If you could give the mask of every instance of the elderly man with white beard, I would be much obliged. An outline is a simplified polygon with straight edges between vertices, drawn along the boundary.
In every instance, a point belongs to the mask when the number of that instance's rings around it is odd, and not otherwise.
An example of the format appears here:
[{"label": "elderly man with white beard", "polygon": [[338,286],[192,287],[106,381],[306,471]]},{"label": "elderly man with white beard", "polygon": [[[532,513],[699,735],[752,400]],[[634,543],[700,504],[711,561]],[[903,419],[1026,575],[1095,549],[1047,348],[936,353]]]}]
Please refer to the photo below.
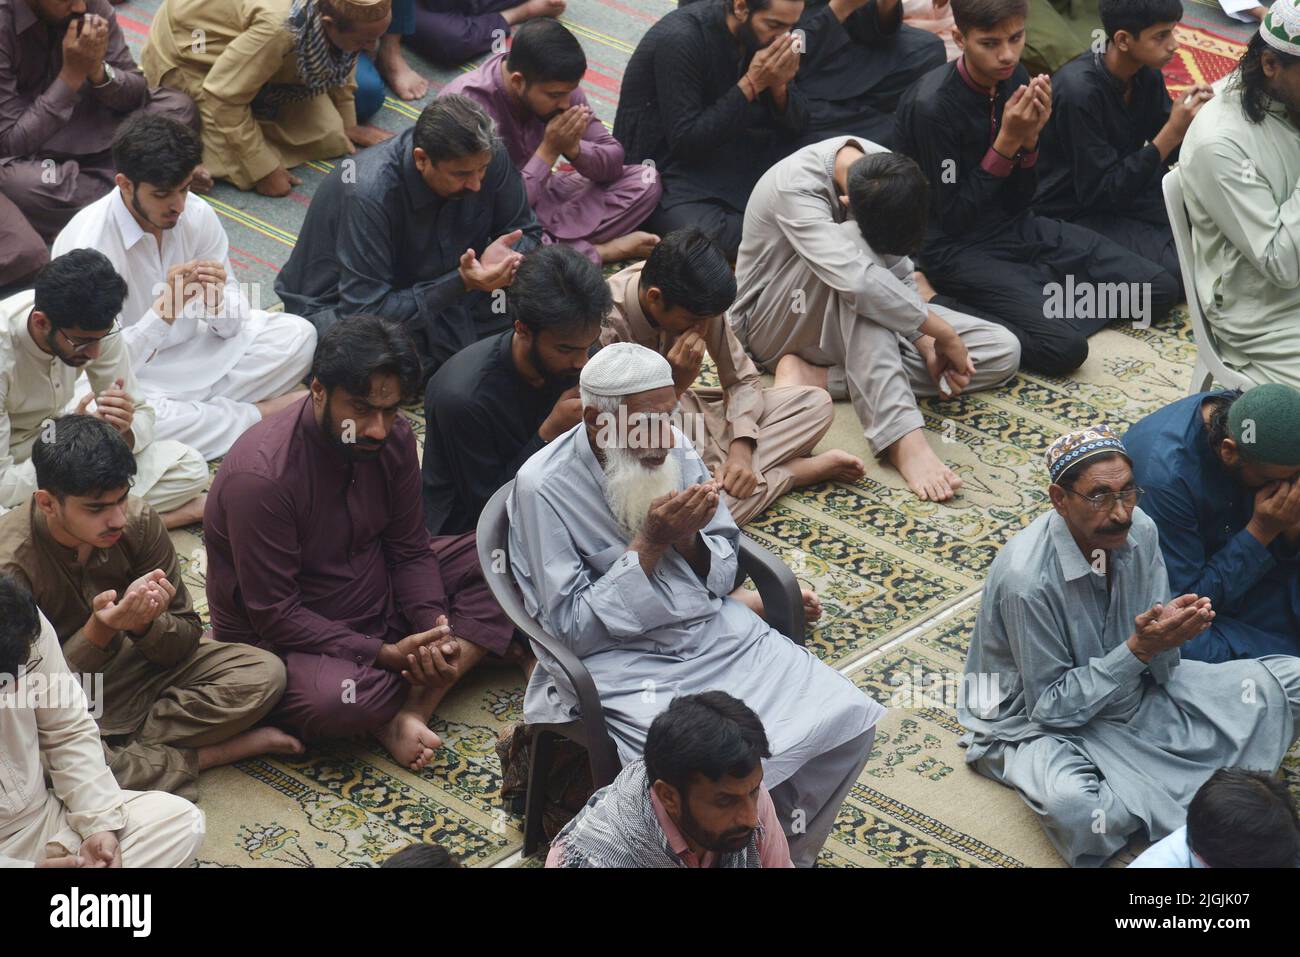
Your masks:
[{"label": "elderly man with white beard", "polygon": [[[509,501],[510,561],[529,613],[584,661],[594,681],[622,762],[640,758],[650,722],[675,696],[717,689],[745,701],[768,729],[772,756],[765,761],[763,782],[771,794],[797,866],[811,866],[832,827],[841,802],[867,760],[882,707],[729,595],[737,578],[739,533],[698,453],[670,419],[678,404],[670,364],[656,351],[631,343],[614,343],[599,351],[579,377],[584,420],[534,455],[519,472]],[[577,695],[543,653],[525,692],[525,718],[529,723],[569,721],[577,715]]]}]

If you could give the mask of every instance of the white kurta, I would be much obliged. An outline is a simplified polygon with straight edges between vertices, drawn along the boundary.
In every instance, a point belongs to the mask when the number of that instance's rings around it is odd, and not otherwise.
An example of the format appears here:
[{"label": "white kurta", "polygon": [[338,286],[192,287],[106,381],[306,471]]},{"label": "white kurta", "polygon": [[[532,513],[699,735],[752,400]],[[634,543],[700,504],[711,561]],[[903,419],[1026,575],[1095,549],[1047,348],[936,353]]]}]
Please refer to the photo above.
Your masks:
[{"label": "white kurta", "polygon": [[[641,757],[650,722],[678,695],[719,689],[741,699],[760,716],[773,754],[765,764],[764,783],[770,790],[794,775],[806,763],[870,730],[885,710],[807,650],[775,631],[745,606],[729,597],[737,575],[739,530],[722,503],[702,535],[712,557],[706,582],[702,580],[676,550],[669,550],[648,578],[605,502],[603,473],[581,423],[532,457],[519,472],[509,504],[511,564],[527,608],[548,632],[566,642],[590,670],[623,764]],[[527,688],[524,706],[528,723],[568,721],[576,715],[576,698],[558,670],[541,657]],[[707,469],[681,432],[675,431],[683,472],[682,487],[711,479]]]},{"label": "white kurta", "polygon": [[[29,455],[46,422],[61,414],[73,401],[81,371],[42,351],[27,330],[27,322],[34,305],[34,294],[30,289],[0,301],[0,512],[25,502],[36,489],[35,469]],[[131,431],[137,467],[133,491],[161,513],[174,510],[204,492],[208,478],[207,466],[199,452],[177,441],[154,441],[155,411],[133,373],[120,332],[109,336],[103,343],[99,357],[82,367],[88,386],[98,392],[111,388],[118,378],[136,403]]]},{"label": "white kurta", "polygon": [[[87,700],[79,680],[68,669],[54,629],[42,614],[41,629],[21,679],[0,693],[0,848],[0,867],[29,867],[46,858],[76,854],[85,838],[102,831],[116,831],[125,867],[176,867],[192,861],[204,838],[203,814],[186,799],[160,792],[121,791],[104,760],[98,727],[89,713]],[[48,769],[52,788],[46,789],[44,764]]]},{"label": "white kurta", "polygon": [[[117,189],[77,213],[54,241],[53,256],[78,248],[94,248],[104,253],[127,282],[128,292],[120,317],[129,358],[143,389],[157,411],[156,434],[196,447],[207,459],[224,455],[241,433],[261,419],[254,402],[284,394],[300,382],[310,367],[316,340],[315,328],[298,316],[253,308],[229,261],[228,240],[215,211],[202,197],[190,195],[176,226],[163,232],[161,246],[134,218]],[[191,300],[170,325],[152,309],[171,267],[195,260],[221,261],[228,275],[221,307],[209,310],[200,299]]]}]

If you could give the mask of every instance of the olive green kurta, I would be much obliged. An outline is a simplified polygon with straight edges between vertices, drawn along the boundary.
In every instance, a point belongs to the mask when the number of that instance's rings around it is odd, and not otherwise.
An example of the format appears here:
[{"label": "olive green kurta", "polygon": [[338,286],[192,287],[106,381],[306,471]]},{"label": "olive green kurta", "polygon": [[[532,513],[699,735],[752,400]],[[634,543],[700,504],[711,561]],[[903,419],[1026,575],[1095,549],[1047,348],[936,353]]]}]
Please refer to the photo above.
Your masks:
[{"label": "olive green kurta", "polygon": [[291,0],[165,0],[154,17],[140,64],[150,84],[168,86],[189,94],[197,103],[203,123],[204,163],[210,173],[246,190],[280,166],[288,167],[347,154],[351,145],[343,130],[356,125],[355,70],[347,84],[305,100],[284,105],[274,120],[259,120],[252,114],[251,103],[265,84],[298,84],[298,66],[291,33],[286,26]]},{"label": "olive green kurta", "polygon": [[1031,74],[1053,73],[1067,62],[1104,38],[1098,11],[1098,0],[1030,0],[1030,10],[1026,28],[1026,43],[1021,60]]}]

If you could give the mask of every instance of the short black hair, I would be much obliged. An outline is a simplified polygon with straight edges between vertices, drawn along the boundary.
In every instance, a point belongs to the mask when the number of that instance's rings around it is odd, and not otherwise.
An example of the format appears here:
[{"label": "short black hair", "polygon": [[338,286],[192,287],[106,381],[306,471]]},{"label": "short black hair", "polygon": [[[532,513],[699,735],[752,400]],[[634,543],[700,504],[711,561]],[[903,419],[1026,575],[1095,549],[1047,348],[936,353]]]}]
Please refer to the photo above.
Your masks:
[{"label": "short black hair", "polygon": [[850,166],[845,178],[850,210],[867,244],[878,254],[909,257],[920,249],[924,239],[929,215],[929,184],[919,165],[903,153],[878,152],[864,155]]},{"label": "short black hair", "polygon": [[172,189],[184,182],[202,162],[202,146],[200,138],[191,128],[176,120],[159,114],[140,111],[129,116],[118,128],[112,142],[112,154],[116,171],[136,185],[147,183],[159,188]]},{"label": "short black hair", "polygon": [[419,388],[422,374],[420,360],[414,344],[405,329],[398,323],[372,315],[356,315],[334,323],[319,340],[313,360],[312,375],[323,384],[328,394],[340,387],[354,396],[363,397],[370,395],[372,377],[379,373],[396,375],[399,381],[402,403],[413,402]]},{"label": "short black hair", "polygon": [[103,419],[88,415],[67,414],[44,423],[32,448],[31,457],[35,469],[38,488],[53,495],[61,501],[68,496],[92,497],[129,486],[138,468],[133,452],[119,432]]},{"label": "short black hair", "polygon": [[1186,824],[1189,848],[1212,868],[1295,868],[1300,861],[1300,822],[1294,801],[1286,785],[1270,774],[1261,771],[1230,767],[1219,769],[1200,787],[1189,805]]},{"label": "short black hair", "polygon": [[421,149],[434,164],[451,159],[458,159],[494,150],[497,143],[495,124],[482,107],[469,97],[459,94],[446,94],[435,99],[423,109],[414,126],[413,145]]},{"label": "short black hair", "polygon": [[528,84],[544,82],[579,83],[587,70],[587,60],[579,40],[558,20],[547,17],[528,21],[516,30],[506,60],[507,71],[521,73]]},{"label": "short black hair", "polygon": [[384,868],[459,868],[463,865],[440,845],[429,843],[409,845],[387,858],[379,867]]},{"label": "short black hair", "polygon": [[543,330],[564,331],[598,327],[612,308],[612,295],[599,267],[570,246],[556,244],[541,247],[526,255],[519,266],[512,284],[505,291],[509,319],[523,322],[533,333]]},{"label": "short black hair", "polygon": [[1224,441],[1232,436],[1229,424],[1229,413],[1234,402],[1244,394],[1239,390],[1233,390],[1226,394],[1213,396],[1206,399],[1205,404],[1209,409],[1210,414],[1206,426],[1206,437],[1211,450],[1217,458]]},{"label": "short black hair", "polygon": [[964,33],[971,29],[991,30],[1004,21],[1014,17],[1027,18],[1029,11],[1029,0],[951,0],[951,9],[957,29]]},{"label": "short black hair", "polygon": [[762,760],[771,756],[768,739],[758,715],[742,701],[722,691],[714,690],[674,698],[666,709],[654,718],[648,732],[643,753],[649,782],[664,780],[685,797],[692,777],[698,773],[715,782],[726,776],[742,778],[750,774]]},{"label": "short black hair", "polygon": [[670,232],[653,248],[641,271],[640,288],[644,290],[654,287],[659,289],[668,308],[682,307],[695,316],[714,316],[725,312],[735,301],[737,290],[735,275],[720,245],[698,226],[686,226]]},{"label": "short black hair", "polygon": [[77,328],[89,331],[108,331],[121,311],[127,292],[127,284],[103,253],[93,249],[80,248],[71,250],[53,259],[37,273],[34,284],[34,309],[44,314],[55,328]]},{"label": "short black hair", "polygon": [[1123,30],[1136,38],[1145,30],[1157,24],[1181,21],[1184,14],[1184,8],[1181,0],[1099,0],[1098,10],[1103,29],[1108,39],[1112,39],[1118,31]]},{"label": "short black hair", "polygon": [[1118,451],[1107,451],[1084,459],[1068,467],[1058,478],[1054,484],[1064,488],[1073,490],[1081,477],[1088,469],[1097,464],[1120,459],[1131,463],[1128,457]]},{"label": "short black hair", "polygon": [[40,633],[40,621],[37,605],[27,586],[17,578],[9,574],[0,573],[0,676],[10,676],[16,678],[19,671],[30,659],[32,647]]}]

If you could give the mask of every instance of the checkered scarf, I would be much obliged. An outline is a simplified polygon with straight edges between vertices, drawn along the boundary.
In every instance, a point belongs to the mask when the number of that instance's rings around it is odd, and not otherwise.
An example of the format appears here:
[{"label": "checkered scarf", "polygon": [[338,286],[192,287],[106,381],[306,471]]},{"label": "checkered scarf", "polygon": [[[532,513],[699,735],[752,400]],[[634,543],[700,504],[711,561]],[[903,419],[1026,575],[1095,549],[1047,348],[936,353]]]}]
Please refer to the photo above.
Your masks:
[{"label": "checkered scarf", "polygon": [[[639,760],[624,768],[609,786],[596,792],[581,811],[560,832],[553,843],[560,845],[560,865],[571,868],[679,868],[687,866],[671,848],[655,813],[650,797],[650,785],[643,761]],[[718,866],[722,868],[761,868],[758,841],[762,829],[760,825],[743,851],[720,854]]]},{"label": "checkered scarf", "polygon": [[260,119],[274,119],[283,105],[310,99],[325,91],[345,85],[355,66],[358,54],[341,51],[332,45],[326,36],[317,3],[313,0],[293,0],[286,26],[293,36],[300,84],[268,84],[261,89],[252,104],[253,113]]}]

